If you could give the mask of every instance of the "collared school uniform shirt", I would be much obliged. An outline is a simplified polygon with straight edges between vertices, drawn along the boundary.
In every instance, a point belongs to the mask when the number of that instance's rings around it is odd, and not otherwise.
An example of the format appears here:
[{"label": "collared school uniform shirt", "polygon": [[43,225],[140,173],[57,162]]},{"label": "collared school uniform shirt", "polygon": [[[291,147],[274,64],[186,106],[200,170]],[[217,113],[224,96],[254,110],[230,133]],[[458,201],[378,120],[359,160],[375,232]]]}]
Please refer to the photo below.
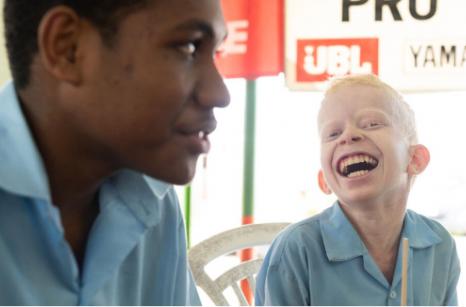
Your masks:
[{"label": "collared school uniform shirt", "polygon": [[[337,203],[320,214],[290,226],[275,239],[268,252],[258,276],[255,298],[257,305],[400,305],[401,287],[401,246],[399,250],[392,284],[389,284],[364,245],[357,233]],[[460,272],[459,262],[454,241],[445,229],[438,223],[408,210],[405,216],[402,236],[409,238],[408,291],[408,305],[457,305],[456,287]]]},{"label": "collared school uniform shirt", "polygon": [[100,212],[90,232],[83,264],[80,271],[70,247],[65,239],[58,208],[52,204],[46,171],[20,107],[13,85],[9,83],[0,91],[0,305],[201,305],[187,262],[184,223],[173,187],[132,171],[125,170],[108,179],[103,185],[99,193]]}]

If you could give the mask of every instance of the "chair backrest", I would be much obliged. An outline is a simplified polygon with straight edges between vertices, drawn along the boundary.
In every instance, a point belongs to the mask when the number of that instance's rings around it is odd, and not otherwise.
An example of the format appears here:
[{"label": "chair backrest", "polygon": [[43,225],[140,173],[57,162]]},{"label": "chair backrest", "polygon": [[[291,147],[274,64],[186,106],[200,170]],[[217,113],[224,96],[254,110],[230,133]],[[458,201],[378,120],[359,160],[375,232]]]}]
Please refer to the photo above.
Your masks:
[{"label": "chair backrest", "polygon": [[224,293],[227,288],[231,287],[235,293],[241,305],[249,305],[239,286],[239,282],[244,279],[248,280],[251,290],[255,291],[255,276],[259,270],[263,260],[262,258],[254,259],[240,263],[240,264],[228,270],[215,279],[211,278],[207,273],[205,269],[206,265],[218,257],[248,248],[258,246],[269,245],[278,233],[290,223],[266,223],[262,224],[249,224],[220,233],[199,243],[189,250],[189,261],[193,275],[197,285],[203,290],[216,305],[229,305]]}]

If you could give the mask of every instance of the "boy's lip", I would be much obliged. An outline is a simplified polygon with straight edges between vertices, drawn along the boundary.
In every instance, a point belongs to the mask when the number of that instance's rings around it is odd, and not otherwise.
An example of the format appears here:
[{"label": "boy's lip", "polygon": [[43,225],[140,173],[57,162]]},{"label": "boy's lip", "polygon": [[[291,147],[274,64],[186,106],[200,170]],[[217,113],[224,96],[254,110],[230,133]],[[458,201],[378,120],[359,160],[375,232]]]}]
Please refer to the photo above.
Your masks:
[{"label": "boy's lip", "polygon": [[212,133],[216,128],[217,124],[216,120],[213,118],[208,120],[181,125],[177,128],[178,133],[185,135],[197,135],[201,133],[204,135],[208,135]]},{"label": "boy's lip", "polygon": [[191,152],[198,154],[208,153],[210,149],[209,135],[216,129],[217,123],[214,117],[207,120],[196,122],[191,122],[187,124],[180,125],[177,130],[178,135],[185,141]]}]

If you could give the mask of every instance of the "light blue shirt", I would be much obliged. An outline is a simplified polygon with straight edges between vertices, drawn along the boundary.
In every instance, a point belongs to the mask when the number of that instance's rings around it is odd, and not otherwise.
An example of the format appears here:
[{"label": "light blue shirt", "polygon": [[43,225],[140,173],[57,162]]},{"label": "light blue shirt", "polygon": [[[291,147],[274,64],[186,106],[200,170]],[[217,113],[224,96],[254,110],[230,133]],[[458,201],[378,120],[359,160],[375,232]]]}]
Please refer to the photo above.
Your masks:
[{"label": "light blue shirt", "polygon": [[[290,226],[281,233],[274,241],[266,256],[258,276],[255,300],[258,305],[400,305],[401,283],[401,248],[399,248],[393,282],[389,283],[372,258],[355,230],[337,203],[320,214]],[[457,305],[456,286],[459,278],[460,268],[454,240],[444,228],[438,223],[408,210],[405,216],[402,236],[409,238],[408,283],[408,305]]]},{"label": "light blue shirt", "polygon": [[52,204],[46,171],[19,105],[13,85],[9,83],[0,91],[0,305],[201,305],[187,261],[184,224],[175,192],[171,186],[129,170],[122,171],[105,182],[99,193],[100,212],[91,230],[81,272],[65,238],[58,208]]}]

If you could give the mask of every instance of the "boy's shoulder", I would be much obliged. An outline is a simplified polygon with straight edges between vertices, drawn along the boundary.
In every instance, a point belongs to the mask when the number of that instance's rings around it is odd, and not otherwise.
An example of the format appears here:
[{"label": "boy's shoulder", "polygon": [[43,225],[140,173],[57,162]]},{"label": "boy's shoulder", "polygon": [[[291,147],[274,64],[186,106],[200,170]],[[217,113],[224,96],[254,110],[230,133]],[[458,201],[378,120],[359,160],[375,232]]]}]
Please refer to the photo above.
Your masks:
[{"label": "boy's shoulder", "polygon": [[304,235],[307,236],[319,236],[321,231],[320,230],[320,222],[328,218],[328,212],[331,208],[328,208],[323,211],[319,213],[309,217],[297,222],[293,223],[285,228],[285,230],[280,234],[286,239],[290,239],[296,237],[300,237]]},{"label": "boy's shoulder", "polygon": [[272,258],[275,260],[271,262],[279,262],[282,258],[284,253],[292,254],[296,255],[301,252],[310,253],[319,253],[323,252],[323,242],[320,224],[324,220],[328,218],[330,207],[322,212],[295,223],[291,224],[281,231],[274,240],[271,249]]},{"label": "boy's shoulder", "polygon": [[446,245],[450,246],[454,244],[454,239],[447,229],[443,225],[437,221],[431,218],[425,216],[409,209],[408,209],[406,214],[406,218],[415,226],[416,231],[416,235],[420,237],[425,237],[426,235],[424,232],[430,231],[438,237],[437,244]]}]

